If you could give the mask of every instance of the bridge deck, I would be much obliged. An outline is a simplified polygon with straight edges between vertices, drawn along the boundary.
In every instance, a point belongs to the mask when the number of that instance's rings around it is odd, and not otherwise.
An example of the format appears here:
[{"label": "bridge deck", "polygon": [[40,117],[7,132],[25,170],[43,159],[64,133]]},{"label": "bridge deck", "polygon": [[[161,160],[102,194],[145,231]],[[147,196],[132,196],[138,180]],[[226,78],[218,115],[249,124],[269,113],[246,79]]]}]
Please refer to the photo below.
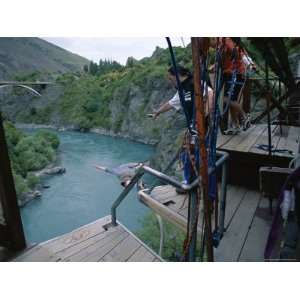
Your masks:
[{"label": "bridge deck", "polygon": [[0,81],[0,85],[51,85],[55,84],[53,82],[43,81]]},{"label": "bridge deck", "polygon": [[84,261],[93,262],[104,261],[111,262],[115,261],[122,262],[128,261],[133,262],[152,262],[161,261],[163,260],[120,223],[115,227],[104,227],[111,222],[111,217],[107,216],[64,235],[37,245],[28,250],[16,257],[13,261],[20,262],[56,262],[60,261],[69,262],[79,262]]}]

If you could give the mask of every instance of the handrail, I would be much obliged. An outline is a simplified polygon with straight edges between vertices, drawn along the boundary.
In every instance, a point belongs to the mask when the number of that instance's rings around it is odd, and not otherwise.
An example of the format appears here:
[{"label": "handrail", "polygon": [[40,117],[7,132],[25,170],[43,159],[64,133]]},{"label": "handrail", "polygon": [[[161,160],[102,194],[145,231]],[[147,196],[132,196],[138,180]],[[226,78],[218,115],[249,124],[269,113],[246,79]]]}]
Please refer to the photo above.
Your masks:
[{"label": "handrail", "polygon": [[143,168],[140,168],[136,174],[132,179],[128,186],[123,190],[117,199],[116,199],[111,208],[112,224],[114,226],[118,225],[117,224],[116,219],[116,210],[123,200],[135,185],[138,181],[144,174],[144,172]]},{"label": "handrail", "polygon": [[[131,181],[129,185],[123,190],[119,196],[114,202],[111,208],[112,225],[115,226],[117,225],[116,211],[118,207],[132,189],[142,176],[146,173],[158,178],[162,181],[185,191],[189,191],[195,188],[199,183],[200,177],[196,178],[191,184],[184,184],[173,178],[165,174],[150,167],[146,166],[142,166],[138,171]],[[217,151],[217,155],[222,156],[217,161],[215,167],[208,170],[209,175],[210,175],[217,171],[218,168],[223,165],[229,157],[229,153],[221,151]],[[226,184],[222,184],[222,188],[226,188]],[[225,183],[227,178],[224,178]],[[226,193],[223,193],[225,196],[226,198]]]}]

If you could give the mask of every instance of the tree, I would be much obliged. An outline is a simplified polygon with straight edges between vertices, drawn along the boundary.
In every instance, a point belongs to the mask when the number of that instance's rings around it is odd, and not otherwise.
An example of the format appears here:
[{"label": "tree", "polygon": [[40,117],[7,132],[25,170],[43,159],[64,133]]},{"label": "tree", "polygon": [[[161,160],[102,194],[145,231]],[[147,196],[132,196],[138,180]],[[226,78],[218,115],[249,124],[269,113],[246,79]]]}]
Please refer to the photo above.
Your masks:
[{"label": "tree", "polygon": [[92,75],[96,75],[98,70],[98,65],[92,61],[91,61],[89,65],[89,73]]},{"label": "tree", "polygon": [[88,65],[84,65],[83,70],[86,74],[87,73],[89,72],[89,66]]}]

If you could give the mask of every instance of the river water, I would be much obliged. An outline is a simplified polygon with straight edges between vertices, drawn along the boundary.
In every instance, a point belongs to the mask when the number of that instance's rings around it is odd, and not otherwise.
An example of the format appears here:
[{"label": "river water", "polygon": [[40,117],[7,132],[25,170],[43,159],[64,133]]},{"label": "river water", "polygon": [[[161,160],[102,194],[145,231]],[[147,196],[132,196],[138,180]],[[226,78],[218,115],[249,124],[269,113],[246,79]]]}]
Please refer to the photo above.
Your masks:
[{"label": "river water", "polygon": [[[94,166],[96,164],[112,167],[123,163],[141,161],[149,159],[153,153],[153,147],[118,138],[103,136],[91,133],[67,132],[58,132],[60,140],[59,157],[62,164],[67,170],[65,174],[47,177],[43,181],[44,185],[50,185],[49,189],[43,189],[41,199],[30,201],[21,211],[26,238],[28,242],[35,243],[44,241],[68,232],[102,217],[110,214],[110,208],[112,203],[122,191],[122,187],[115,176],[96,170]],[[117,211],[119,221],[133,231],[137,230],[141,225],[140,221],[148,210],[137,199],[135,189],[125,199]]]}]

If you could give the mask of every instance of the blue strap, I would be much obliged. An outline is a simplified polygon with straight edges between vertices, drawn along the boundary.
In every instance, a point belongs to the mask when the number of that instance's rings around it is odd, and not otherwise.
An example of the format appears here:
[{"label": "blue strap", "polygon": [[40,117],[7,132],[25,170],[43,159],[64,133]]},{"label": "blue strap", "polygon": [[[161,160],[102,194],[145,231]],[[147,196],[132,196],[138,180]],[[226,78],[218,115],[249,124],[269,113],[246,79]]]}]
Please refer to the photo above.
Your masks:
[{"label": "blue strap", "polygon": [[[216,148],[218,131],[220,120],[219,100],[222,88],[222,84],[221,61],[221,56],[218,50],[216,53],[216,63],[217,61],[216,70],[216,78],[214,98],[214,106],[211,123],[211,127],[209,135],[209,159],[208,163],[210,168],[214,168],[216,163]],[[211,200],[215,200],[217,191],[217,177],[216,173],[212,173],[209,177],[209,196]]]},{"label": "blue strap", "polygon": [[181,82],[180,82],[178,74],[176,61],[170,38],[168,37],[166,37],[167,42],[171,57],[171,59],[175,72],[176,82],[179,96],[180,102],[184,112],[187,124],[188,131],[189,130],[192,134],[190,126],[190,122],[188,114],[187,109],[185,102],[185,97],[182,86]]}]

